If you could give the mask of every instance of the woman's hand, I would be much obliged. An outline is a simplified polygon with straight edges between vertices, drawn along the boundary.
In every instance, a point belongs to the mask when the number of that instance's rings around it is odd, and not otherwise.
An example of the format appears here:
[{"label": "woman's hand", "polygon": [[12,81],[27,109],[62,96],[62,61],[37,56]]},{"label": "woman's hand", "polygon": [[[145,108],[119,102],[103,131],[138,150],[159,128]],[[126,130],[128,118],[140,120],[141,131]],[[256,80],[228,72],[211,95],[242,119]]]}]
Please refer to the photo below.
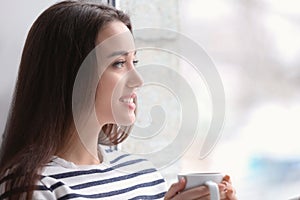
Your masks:
[{"label": "woman's hand", "polygon": [[[172,184],[170,188],[166,194],[164,199],[167,200],[190,200],[194,199],[203,200],[210,200],[209,189],[205,186],[201,186],[197,187],[187,190],[183,191],[186,185],[186,181],[183,177],[179,182]],[[232,187],[230,178],[227,174],[223,179],[223,180],[219,185],[218,183],[220,194],[220,199],[223,200],[237,200],[235,193],[235,189]]]},{"label": "woman's hand", "polygon": [[183,178],[179,180],[179,182],[172,184],[170,188],[166,194],[164,199],[167,200],[182,200],[201,199],[201,198],[206,199],[203,197],[209,197],[209,189],[205,186],[201,186],[197,187],[184,191],[183,191],[186,185],[186,180]]},{"label": "woman's hand", "polygon": [[220,183],[225,186],[226,197],[225,200],[237,200],[236,193],[235,189],[233,188],[232,183],[230,179],[230,176],[226,175],[225,175],[222,182]]}]

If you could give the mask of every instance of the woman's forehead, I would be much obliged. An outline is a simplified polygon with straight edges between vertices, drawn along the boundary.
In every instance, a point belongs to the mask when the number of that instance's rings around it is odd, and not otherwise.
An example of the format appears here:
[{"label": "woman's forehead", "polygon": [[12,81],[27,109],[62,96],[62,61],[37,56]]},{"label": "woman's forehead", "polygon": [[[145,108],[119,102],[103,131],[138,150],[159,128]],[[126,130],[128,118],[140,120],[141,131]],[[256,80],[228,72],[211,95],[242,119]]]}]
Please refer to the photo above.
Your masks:
[{"label": "woman's forehead", "polygon": [[99,32],[96,39],[96,45],[98,45],[109,38],[115,35],[122,34],[120,33],[126,32],[130,32],[130,31],[126,25],[122,22],[118,21],[112,21],[103,27]]},{"label": "woman's forehead", "polygon": [[108,65],[115,59],[120,56],[125,56],[133,54],[135,55],[136,51],[133,37],[131,32],[129,31],[122,32],[117,34],[115,34],[107,38],[99,44],[96,46],[95,50],[97,57],[98,61],[102,63],[103,64]]}]

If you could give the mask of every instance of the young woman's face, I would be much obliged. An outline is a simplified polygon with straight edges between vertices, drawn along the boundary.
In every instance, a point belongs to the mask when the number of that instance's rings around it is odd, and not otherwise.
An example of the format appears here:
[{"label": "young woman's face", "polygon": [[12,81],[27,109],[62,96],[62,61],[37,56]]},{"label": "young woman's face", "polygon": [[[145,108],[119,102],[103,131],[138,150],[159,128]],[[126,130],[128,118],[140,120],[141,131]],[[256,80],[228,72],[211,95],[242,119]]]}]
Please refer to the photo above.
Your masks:
[{"label": "young woman's face", "polygon": [[143,82],[136,70],[134,65],[135,65],[137,61],[135,57],[134,44],[133,42],[128,41],[128,39],[132,39],[128,28],[122,22],[116,21],[108,24],[99,32],[96,43],[101,47],[100,51],[104,49],[106,54],[112,56],[104,56],[98,61],[103,64],[100,67],[101,75],[96,94],[95,107],[98,120],[101,125],[109,123],[116,123],[120,125],[131,125],[135,120],[136,98],[136,89],[141,86]]}]

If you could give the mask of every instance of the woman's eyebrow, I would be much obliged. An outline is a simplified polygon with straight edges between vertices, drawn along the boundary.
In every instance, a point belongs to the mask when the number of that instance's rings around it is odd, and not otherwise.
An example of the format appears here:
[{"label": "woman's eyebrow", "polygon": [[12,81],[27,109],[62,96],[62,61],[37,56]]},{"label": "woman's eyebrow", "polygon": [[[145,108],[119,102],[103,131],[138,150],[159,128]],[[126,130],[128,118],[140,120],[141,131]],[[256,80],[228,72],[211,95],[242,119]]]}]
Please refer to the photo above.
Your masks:
[{"label": "woman's eyebrow", "polygon": [[[125,55],[126,56],[131,52],[125,51],[116,51],[114,52],[109,55],[108,54],[108,58],[116,56]],[[134,51],[134,55],[136,55],[137,51]]]}]

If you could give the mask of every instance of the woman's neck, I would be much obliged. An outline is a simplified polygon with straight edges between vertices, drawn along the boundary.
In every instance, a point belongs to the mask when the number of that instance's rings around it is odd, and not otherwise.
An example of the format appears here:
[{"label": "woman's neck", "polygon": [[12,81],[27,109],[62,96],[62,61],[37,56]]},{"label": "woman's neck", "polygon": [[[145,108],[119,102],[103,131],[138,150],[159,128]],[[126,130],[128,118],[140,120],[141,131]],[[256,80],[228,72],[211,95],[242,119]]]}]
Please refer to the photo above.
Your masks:
[{"label": "woman's neck", "polygon": [[91,148],[88,149],[84,147],[83,146],[82,144],[76,145],[73,142],[73,144],[59,153],[58,152],[57,156],[62,158],[67,161],[72,162],[77,165],[92,165],[99,164],[103,161],[101,153],[97,150],[91,152]]},{"label": "woman's neck", "polygon": [[62,158],[68,161],[72,162],[77,165],[92,165],[99,164],[103,161],[101,153],[98,149],[98,134],[89,135],[89,137],[82,137],[76,133],[73,133],[72,136],[69,141],[66,142],[64,146],[57,154],[57,156]]}]

